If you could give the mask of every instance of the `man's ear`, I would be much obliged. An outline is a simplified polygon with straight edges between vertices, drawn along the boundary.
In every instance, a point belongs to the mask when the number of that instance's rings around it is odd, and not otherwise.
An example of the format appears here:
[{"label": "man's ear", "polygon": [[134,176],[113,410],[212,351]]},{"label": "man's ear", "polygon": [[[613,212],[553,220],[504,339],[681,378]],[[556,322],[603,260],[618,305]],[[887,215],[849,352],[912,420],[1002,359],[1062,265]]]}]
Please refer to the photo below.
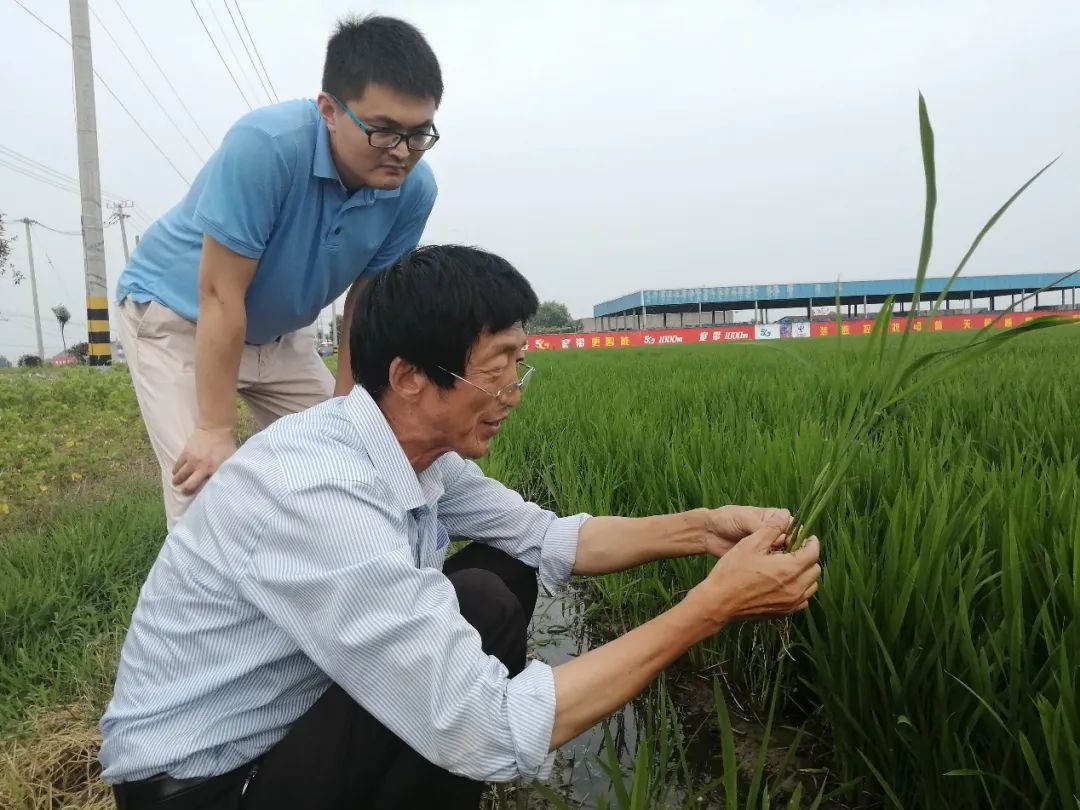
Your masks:
[{"label": "man's ear", "polygon": [[408,361],[400,357],[395,357],[390,364],[388,375],[388,385],[397,395],[406,400],[413,400],[418,397],[429,382],[425,374]]},{"label": "man's ear", "polygon": [[334,130],[336,126],[335,115],[337,111],[337,105],[329,95],[324,92],[319,92],[317,99],[317,105],[321,116],[330,131]]}]

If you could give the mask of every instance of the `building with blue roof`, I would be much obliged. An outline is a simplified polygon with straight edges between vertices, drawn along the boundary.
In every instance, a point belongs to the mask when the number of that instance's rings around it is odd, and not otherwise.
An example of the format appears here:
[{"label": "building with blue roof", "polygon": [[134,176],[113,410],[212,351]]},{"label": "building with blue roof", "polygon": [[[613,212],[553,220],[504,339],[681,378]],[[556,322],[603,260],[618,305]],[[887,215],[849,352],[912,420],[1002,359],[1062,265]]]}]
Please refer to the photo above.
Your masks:
[{"label": "building with blue roof", "polygon": [[[914,279],[895,279],[640,290],[594,305],[592,319],[585,319],[582,325],[587,331],[650,328],[691,327],[736,322],[736,314],[747,313],[737,321],[766,323],[786,311],[797,310],[799,314],[784,319],[814,319],[814,308],[827,308],[834,314],[838,295],[843,316],[864,317],[875,314],[890,296],[897,313],[909,311],[914,299]],[[999,311],[1033,293],[1040,292],[1023,306],[1022,310],[1075,309],[1079,300],[1080,274],[1080,270],[1064,279],[1061,274],[1043,273],[973,276],[960,276],[952,286],[942,309],[959,312]],[[926,278],[921,299],[923,309],[927,309],[948,282],[948,277]]]}]

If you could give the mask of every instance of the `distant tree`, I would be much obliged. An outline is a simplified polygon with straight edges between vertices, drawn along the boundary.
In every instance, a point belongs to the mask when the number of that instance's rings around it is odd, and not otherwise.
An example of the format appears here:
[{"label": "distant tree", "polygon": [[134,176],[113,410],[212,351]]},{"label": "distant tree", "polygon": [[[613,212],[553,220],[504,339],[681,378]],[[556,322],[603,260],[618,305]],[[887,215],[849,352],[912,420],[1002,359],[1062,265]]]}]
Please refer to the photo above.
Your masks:
[{"label": "distant tree", "polygon": [[12,249],[12,245],[17,237],[13,235],[8,236],[5,227],[4,214],[0,211],[0,277],[10,275],[14,283],[17,285],[24,279],[24,275],[15,268],[11,261]]},{"label": "distant tree", "polygon": [[71,318],[71,314],[65,305],[61,304],[52,308],[52,312],[56,318],[60,328],[63,348],[66,353],[67,350],[64,332],[67,324]]},{"label": "distant tree", "polygon": [[561,332],[573,330],[575,326],[574,322],[566,305],[556,301],[545,301],[540,304],[536,313],[527,326],[528,331],[534,334],[548,332]]},{"label": "distant tree", "polygon": [[29,354],[25,354],[18,359],[18,366],[27,368],[40,367],[43,362],[40,356]]},{"label": "distant tree", "polygon": [[11,362],[4,356],[0,355],[0,369],[6,369],[11,367]]},{"label": "distant tree", "polygon": [[89,348],[88,343],[84,341],[76,344],[70,349],[70,353],[73,355],[82,363],[86,363],[89,353]]}]

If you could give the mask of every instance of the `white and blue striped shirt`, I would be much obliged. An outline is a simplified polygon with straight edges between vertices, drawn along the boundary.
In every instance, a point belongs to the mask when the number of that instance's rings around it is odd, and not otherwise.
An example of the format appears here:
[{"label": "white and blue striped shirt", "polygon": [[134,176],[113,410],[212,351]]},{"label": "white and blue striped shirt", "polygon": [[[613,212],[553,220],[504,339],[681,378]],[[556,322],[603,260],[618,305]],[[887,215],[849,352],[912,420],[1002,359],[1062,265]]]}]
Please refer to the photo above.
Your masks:
[{"label": "white and blue striped shirt", "polygon": [[108,782],[130,781],[165,772],[179,778],[222,774],[249,762],[275,745],[333,681],[417,752],[440,767],[477,780],[499,781],[545,775],[556,702],[550,667],[534,660],[514,679],[497,659],[482,652],[479,634],[460,616],[454,588],[441,572],[449,534],[488,543],[539,569],[540,584],[551,593],[570,579],[583,515],[560,519],[482,474],[476,465],[450,453],[417,476],[379,408],[361,387],[349,395],[282,419],[249,441],[218,470],[167,539],[142,589],[122,651],[114,695],[101,722],[103,778]]}]

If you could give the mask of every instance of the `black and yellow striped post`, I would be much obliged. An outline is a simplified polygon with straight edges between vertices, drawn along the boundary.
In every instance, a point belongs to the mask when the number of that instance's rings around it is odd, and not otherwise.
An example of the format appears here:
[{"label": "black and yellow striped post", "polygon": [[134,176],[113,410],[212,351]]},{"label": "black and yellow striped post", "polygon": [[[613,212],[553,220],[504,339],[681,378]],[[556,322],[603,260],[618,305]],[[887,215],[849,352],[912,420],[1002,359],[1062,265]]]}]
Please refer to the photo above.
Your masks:
[{"label": "black and yellow striped post", "polygon": [[111,364],[111,342],[109,322],[108,301],[107,296],[87,296],[88,361],[91,366],[106,366]]}]

